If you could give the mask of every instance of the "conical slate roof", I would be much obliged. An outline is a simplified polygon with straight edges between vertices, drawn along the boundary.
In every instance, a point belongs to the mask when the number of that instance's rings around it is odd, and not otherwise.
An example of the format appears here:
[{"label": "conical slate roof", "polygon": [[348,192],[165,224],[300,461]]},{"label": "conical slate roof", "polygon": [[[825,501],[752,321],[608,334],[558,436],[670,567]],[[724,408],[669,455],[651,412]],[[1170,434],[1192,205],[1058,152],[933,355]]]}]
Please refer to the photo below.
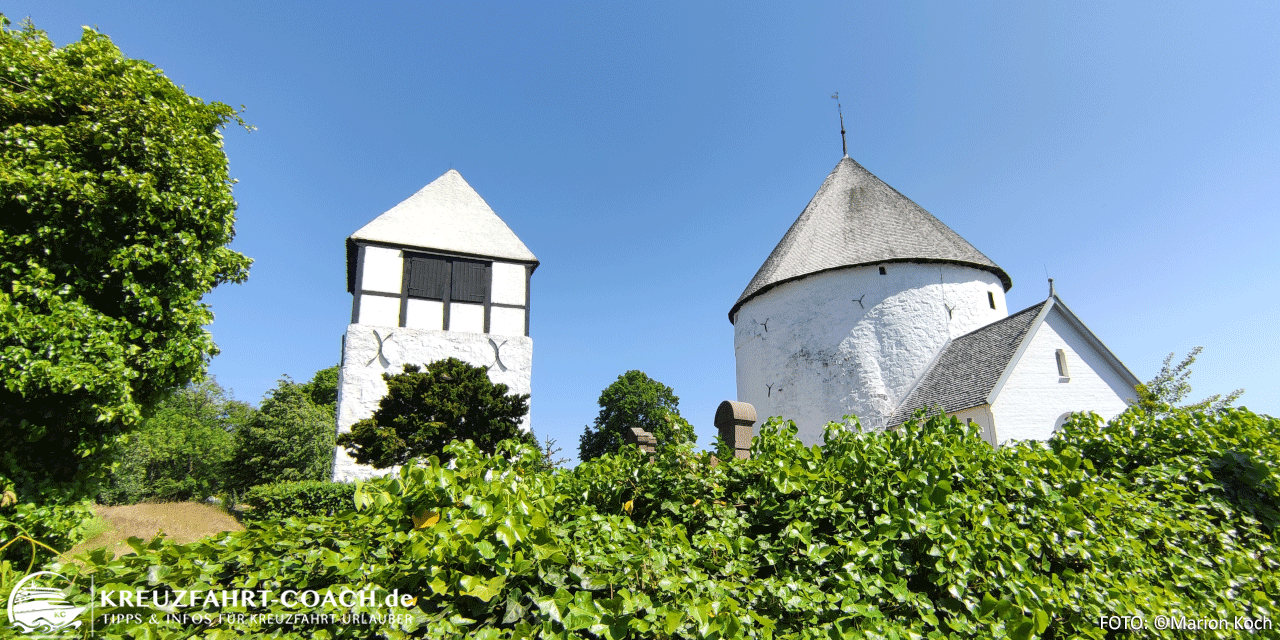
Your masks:
[{"label": "conical slate roof", "polygon": [[846,155],[837,165],[767,259],[729,312],[731,323],[739,308],[750,299],[784,282],[836,268],[889,262],[943,262],[965,265],[989,271],[999,277],[1006,292],[1012,285],[1010,277],[990,259],[921,207],[879,179]]},{"label": "conical slate roof", "polygon": [[368,241],[537,264],[535,256],[455,169],[450,170],[405,200],[361,228],[350,237],[349,241]]}]

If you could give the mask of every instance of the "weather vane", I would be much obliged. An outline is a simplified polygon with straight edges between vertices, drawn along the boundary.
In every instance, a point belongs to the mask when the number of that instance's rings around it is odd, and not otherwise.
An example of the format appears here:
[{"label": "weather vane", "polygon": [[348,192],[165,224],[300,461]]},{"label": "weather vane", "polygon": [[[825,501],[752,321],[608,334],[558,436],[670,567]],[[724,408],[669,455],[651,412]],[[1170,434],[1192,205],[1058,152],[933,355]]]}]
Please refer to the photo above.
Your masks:
[{"label": "weather vane", "polygon": [[847,149],[847,145],[845,137],[846,132],[843,123],[842,109],[841,104],[839,101],[838,91],[831,96],[832,99],[836,100],[840,119],[843,156],[848,157]]}]

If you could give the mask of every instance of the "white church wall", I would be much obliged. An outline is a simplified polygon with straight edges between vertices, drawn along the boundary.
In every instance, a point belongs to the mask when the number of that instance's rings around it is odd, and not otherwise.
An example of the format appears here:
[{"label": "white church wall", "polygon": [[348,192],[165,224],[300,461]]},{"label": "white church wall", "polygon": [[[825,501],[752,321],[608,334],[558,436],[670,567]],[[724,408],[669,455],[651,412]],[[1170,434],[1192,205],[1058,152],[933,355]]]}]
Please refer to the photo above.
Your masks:
[{"label": "white church wall", "polygon": [[395,326],[399,324],[400,301],[398,297],[392,297],[369,295],[361,295],[360,300],[358,323],[363,324],[383,326]]},{"label": "white church wall", "polygon": [[490,333],[495,335],[514,336],[522,336],[525,332],[525,310],[521,309],[498,307],[491,307],[490,315]]},{"label": "white church wall", "polygon": [[401,291],[403,272],[403,264],[402,253],[399,249],[371,246],[364,246],[363,251],[363,282],[358,286],[361,290],[382,292],[399,295]]},{"label": "white church wall", "polygon": [[[820,444],[825,423],[856,414],[865,428],[884,429],[884,419],[900,403],[947,340],[1007,316],[1003,289],[997,276],[987,271],[950,264],[889,263],[828,271],[783,284],[746,302],[734,318],[738,399],[754,405],[761,420],[779,415],[797,422],[801,439],[810,444]],[[995,310],[989,303],[988,292],[995,301]]]},{"label": "white church wall", "polygon": [[[1093,411],[1108,420],[1123,411],[1136,394],[1072,325],[1058,309],[1054,308],[1038,329],[993,403],[992,410],[995,420],[996,436],[999,441],[1030,439],[1049,439],[1063,414],[1076,411]],[[1056,352],[1061,348],[1066,356],[1069,377],[1060,376]]]},{"label": "white church wall", "polygon": [[405,326],[409,328],[436,330],[443,330],[443,302],[434,300],[415,299],[411,298],[406,301],[406,317]]},{"label": "white church wall", "polygon": [[[382,373],[402,373],[404,364],[425,365],[451,356],[474,365],[488,367],[491,381],[508,385],[512,393],[526,394],[531,392],[532,339],[524,336],[491,336],[482,334],[424,330],[392,326],[372,326],[352,324],[346,332],[339,386],[337,428],[339,433],[349,432],[353,424],[372,415],[387,390]],[[341,481],[369,478],[389,472],[359,465],[339,446],[335,458],[335,479]],[[527,415],[521,428],[530,428]]]},{"label": "white church wall", "polygon": [[990,405],[984,405],[962,410],[952,414],[963,423],[971,422],[975,423],[981,428],[983,439],[993,445],[997,444],[996,436],[994,426],[994,421]]},{"label": "white church wall", "polygon": [[484,306],[479,304],[459,303],[450,303],[449,331],[482,333],[484,329]]},{"label": "white church wall", "polygon": [[[524,305],[526,301],[525,289],[526,283],[526,267],[521,264],[507,263],[494,261],[491,270],[492,276],[491,301],[500,304]],[[523,333],[523,325],[520,332]]]}]

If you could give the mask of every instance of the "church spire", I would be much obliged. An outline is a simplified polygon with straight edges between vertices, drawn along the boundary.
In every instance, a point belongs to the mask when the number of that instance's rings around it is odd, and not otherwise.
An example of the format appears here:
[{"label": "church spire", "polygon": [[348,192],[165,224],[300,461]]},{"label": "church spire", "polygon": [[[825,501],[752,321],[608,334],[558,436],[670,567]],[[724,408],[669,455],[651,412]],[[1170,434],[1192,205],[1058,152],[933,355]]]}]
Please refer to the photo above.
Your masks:
[{"label": "church spire", "polygon": [[842,107],[839,101],[838,90],[831,97],[837,101],[838,112],[841,128],[842,147],[843,157],[847,158],[848,156],[847,150],[846,133],[843,122],[842,111]]}]

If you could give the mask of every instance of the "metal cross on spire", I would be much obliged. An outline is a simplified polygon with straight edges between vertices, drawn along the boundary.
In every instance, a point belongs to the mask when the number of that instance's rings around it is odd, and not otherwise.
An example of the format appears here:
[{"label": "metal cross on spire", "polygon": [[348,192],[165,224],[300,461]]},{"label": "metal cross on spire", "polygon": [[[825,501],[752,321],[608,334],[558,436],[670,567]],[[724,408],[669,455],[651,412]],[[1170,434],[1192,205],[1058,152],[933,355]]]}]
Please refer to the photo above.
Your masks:
[{"label": "metal cross on spire", "polygon": [[842,147],[843,154],[846,158],[848,156],[847,149],[847,145],[845,136],[846,132],[843,124],[842,107],[839,101],[838,91],[831,96],[831,98],[837,101],[837,104],[841,127]]}]

